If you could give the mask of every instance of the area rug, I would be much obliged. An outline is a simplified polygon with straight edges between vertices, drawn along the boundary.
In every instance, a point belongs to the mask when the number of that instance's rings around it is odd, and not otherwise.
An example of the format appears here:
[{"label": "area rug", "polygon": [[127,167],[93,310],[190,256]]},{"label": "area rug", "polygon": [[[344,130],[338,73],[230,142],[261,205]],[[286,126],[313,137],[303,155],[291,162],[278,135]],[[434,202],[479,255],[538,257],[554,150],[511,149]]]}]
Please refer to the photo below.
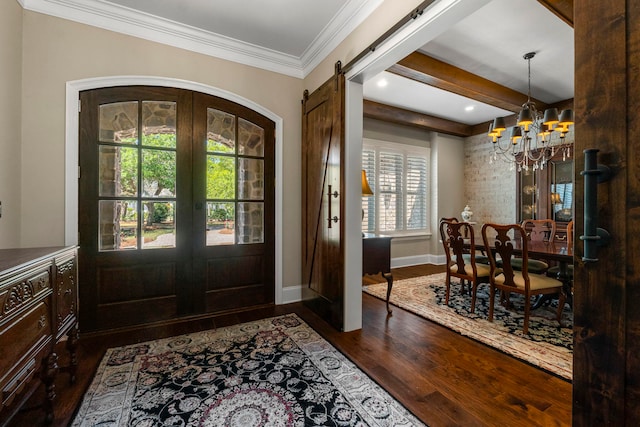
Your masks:
[{"label": "area rug", "polygon": [[79,426],[324,426],[425,426],[421,422],[297,316],[292,314],[219,329],[137,344],[108,350],[101,363],[72,425]]},{"label": "area rug", "polygon": [[[488,322],[489,292],[488,285],[480,285],[478,290],[475,313],[470,313],[470,294],[463,294],[455,278],[451,287],[449,305],[445,305],[445,272],[432,275],[409,279],[394,281],[390,299],[390,303],[447,327],[455,331],[543,369],[568,380],[572,379],[573,346],[572,317],[569,307],[565,305],[561,328],[556,320],[557,302],[531,311],[529,323],[529,334],[522,334],[524,300],[521,296],[513,294],[511,300],[513,307],[509,309],[503,307],[497,299],[494,308],[494,322]],[[387,283],[363,286],[363,290],[367,293],[384,300],[386,296]]]}]

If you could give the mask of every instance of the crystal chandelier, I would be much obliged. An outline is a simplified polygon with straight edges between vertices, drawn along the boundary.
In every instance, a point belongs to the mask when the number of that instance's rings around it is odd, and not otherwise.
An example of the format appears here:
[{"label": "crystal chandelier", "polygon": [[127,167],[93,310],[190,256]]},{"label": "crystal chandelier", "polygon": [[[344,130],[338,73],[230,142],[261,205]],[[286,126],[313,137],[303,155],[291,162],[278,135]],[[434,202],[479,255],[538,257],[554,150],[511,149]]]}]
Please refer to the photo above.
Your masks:
[{"label": "crystal chandelier", "polygon": [[[510,164],[510,170],[515,169],[519,172],[523,170],[527,171],[530,167],[535,170],[544,168],[548,160],[556,154],[556,148],[562,150],[562,157],[565,161],[571,154],[569,145],[564,145],[564,139],[569,129],[574,123],[573,109],[564,109],[558,116],[558,110],[554,108],[546,109],[543,115],[538,111],[535,104],[531,99],[531,72],[530,61],[535,56],[535,52],[528,52],[523,57],[528,62],[528,86],[527,101],[523,104],[518,116],[516,125],[511,128],[507,135],[504,117],[495,118],[489,127],[488,135],[491,139],[493,150],[490,160],[490,165],[500,160]],[[560,137],[552,142],[552,136],[555,131]]]}]

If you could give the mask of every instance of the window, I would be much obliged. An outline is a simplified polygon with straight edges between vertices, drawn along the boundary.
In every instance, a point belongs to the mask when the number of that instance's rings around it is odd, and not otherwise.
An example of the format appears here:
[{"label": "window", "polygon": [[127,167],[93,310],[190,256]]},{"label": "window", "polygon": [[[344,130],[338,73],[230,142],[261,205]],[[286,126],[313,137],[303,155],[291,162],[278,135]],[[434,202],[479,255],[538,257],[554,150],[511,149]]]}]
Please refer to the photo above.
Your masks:
[{"label": "window", "polygon": [[369,197],[363,196],[362,201],[363,217],[362,232],[396,235],[414,235],[428,233],[429,215],[428,203],[430,148],[365,139],[363,144],[362,159],[362,167],[366,172],[368,180],[374,194]]}]

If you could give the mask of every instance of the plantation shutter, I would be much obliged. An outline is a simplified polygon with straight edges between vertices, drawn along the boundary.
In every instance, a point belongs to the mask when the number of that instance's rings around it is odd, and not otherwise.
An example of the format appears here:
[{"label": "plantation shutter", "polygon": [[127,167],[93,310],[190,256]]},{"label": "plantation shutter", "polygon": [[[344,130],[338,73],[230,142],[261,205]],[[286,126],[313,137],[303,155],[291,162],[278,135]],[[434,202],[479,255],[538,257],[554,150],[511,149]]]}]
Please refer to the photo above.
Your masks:
[{"label": "plantation shutter", "polygon": [[379,158],[378,191],[380,195],[378,199],[380,219],[379,220],[379,231],[389,231],[402,230],[404,214],[402,193],[403,185],[403,155],[398,153],[380,151]]},{"label": "plantation shutter", "polygon": [[375,150],[371,149],[363,149],[362,156],[362,168],[366,173],[368,182],[371,189],[375,196],[362,196],[362,203],[363,218],[362,222],[362,232],[368,232],[372,233],[375,232],[375,208],[376,180],[375,155]]},{"label": "plantation shutter", "polygon": [[427,222],[427,163],[425,157],[407,156],[407,163],[406,194],[406,209],[407,215],[406,230],[424,229]]}]

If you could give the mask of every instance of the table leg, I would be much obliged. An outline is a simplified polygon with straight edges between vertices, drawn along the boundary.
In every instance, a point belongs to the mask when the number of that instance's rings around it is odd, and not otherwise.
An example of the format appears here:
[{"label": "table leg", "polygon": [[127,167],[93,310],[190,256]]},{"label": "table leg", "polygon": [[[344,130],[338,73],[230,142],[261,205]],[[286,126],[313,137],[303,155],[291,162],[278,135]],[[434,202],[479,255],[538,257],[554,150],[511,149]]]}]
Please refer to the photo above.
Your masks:
[{"label": "table leg", "polygon": [[389,304],[390,296],[393,284],[393,277],[391,273],[381,273],[383,277],[387,280],[388,284],[386,299],[386,305],[388,313],[391,314],[392,311]]}]

